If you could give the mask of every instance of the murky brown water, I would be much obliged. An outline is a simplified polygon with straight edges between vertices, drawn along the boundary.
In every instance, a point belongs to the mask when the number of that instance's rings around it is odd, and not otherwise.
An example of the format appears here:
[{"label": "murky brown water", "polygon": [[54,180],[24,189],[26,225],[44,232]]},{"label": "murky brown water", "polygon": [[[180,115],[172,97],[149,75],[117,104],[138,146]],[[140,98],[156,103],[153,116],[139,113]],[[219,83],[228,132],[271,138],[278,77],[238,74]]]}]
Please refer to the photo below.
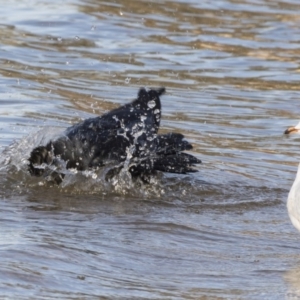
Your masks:
[{"label": "murky brown water", "polygon": [[[0,61],[0,145],[2,166],[0,170],[0,298],[13,299],[179,299],[294,299],[300,296],[300,235],[291,225],[286,212],[285,202],[300,160],[299,150],[300,136],[285,137],[282,133],[287,126],[296,124],[300,118],[299,86],[300,28],[300,2],[295,0],[217,1],[118,1],[111,2],[74,0],[58,1],[16,1],[1,1],[0,38],[1,42]],[[58,187],[42,186],[38,179],[30,178],[26,171],[26,159],[31,149],[40,142],[59,133],[75,122],[104,112],[134,99],[140,86],[153,87],[166,86],[167,94],[162,97],[163,111],[162,131],[182,132],[194,145],[194,154],[203,161],[198,173],[186,176],[162,175],[149,186],[122,185],[108,186],[88,174],[69,175],[64,185]],[[9,158],[9,165],[2,164]]]}]

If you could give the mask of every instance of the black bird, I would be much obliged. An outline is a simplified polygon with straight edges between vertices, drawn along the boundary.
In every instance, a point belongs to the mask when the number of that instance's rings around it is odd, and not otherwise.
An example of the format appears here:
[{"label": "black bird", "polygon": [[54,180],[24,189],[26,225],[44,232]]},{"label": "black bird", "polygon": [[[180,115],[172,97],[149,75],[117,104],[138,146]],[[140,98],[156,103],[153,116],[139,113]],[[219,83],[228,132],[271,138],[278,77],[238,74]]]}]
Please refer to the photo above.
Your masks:
[{"label": "black bird", "polygon": [[66,129],[65,134],[56,140],[50,142],[45,146],[36,147],[31,153],[28,167],[31,175],[40,176],[46,173],[45,165],[52,165],[51,177],[59,184],[65,176],[58,171],[53,171],[61,159],[66,162],[66,168],[74,168],[78,170],[86,170],[105,166],[110,163],[114,163],[118,166],[108,172],[107,178],[117,174],[123,167],[127,167],[133,177],[140,177],[146,181],[146,177],[158,171],[184,174],[197,171],[193,167],[202,161],[191,155],[183,152],[192,149],[192,145],[184,140],[184,136],[179,133],[158,134],[161,117],[161,107],[160,96],[165,92],[165,88],[147,90],[140,88],[137,99],[130,103],[113,110],[101,116],[85,120]]}]

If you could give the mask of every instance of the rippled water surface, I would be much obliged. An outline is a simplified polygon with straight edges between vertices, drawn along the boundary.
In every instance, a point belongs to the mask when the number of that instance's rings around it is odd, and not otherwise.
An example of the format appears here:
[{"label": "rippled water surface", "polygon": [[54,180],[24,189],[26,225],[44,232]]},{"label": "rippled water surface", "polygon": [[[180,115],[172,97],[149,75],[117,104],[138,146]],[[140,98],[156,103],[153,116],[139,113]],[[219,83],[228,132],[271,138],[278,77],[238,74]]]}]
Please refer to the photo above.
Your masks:
[{"label": "rippled water surface", "polygon": [[[300,157],[299,152],[300,136],[284,136],[283,131],[300,120],[299,84],[300,30],[300,2],[295,0],[137,1],[68,0],[64,1],[13,1],[1,1],[0,102],[0,299],[11,299],[295,299],[300,297],[300,235],[291,225],[286,212],[286,197],[295,177]],[[194,144],[193,154],[202,160],[198,173],[186,175],[159,174],[150,185],[129,182],[124,178],[110,185],[89,172],[70,174],[61,186],[52,186],[30,176],[26,170],[27,158],[32,148],[60,134],[67,127],[83,119],[101,114],[133,99],[140,87],[166,87],[167,92],[162,98],[162,117],[161,132],[181,132]]]}]

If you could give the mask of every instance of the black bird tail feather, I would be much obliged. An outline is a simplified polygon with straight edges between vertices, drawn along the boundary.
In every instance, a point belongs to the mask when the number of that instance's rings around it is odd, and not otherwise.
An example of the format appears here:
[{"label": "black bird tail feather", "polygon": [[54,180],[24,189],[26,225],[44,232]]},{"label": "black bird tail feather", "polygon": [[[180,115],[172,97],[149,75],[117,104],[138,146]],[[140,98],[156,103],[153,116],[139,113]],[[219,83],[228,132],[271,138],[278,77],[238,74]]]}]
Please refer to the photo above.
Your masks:
[{"label": "black bird tail feather", "polygon": [[201,160],[190,154],[181,151],[190,150],[194,147],[188,142],[189,141],[184,140],[184,135],[177,133],[170,133],[163,135],[157,135],[157,146],[156,151],[147,157],[142,158],[136,163],[131,166],[130,171],[133,175],[138,176],[142,174],[150,174],[151,172],[160,171],[164,172],[173,173],[184,174],[192,172],[198,172],[194,169],[195,165],[201,163]]},{"label": "black bird tail feather", "polygon": [[191,172],[196,172],[198,171],[192,167],[202,162],[194,156],[190,154],[184,153],[181,151],[190,150],[194,147],[187,141],[183,140],[184,136],[178,133],[171,133],[167,134],[158,136],[158,142],[157,157],[154,162],[154,169],[165,172],[174,173],[178,173],[183,174]]},{"label": "black bird tail feather", "polygon": [[193,168],[195,165],[201,163],[201,160],[198,159],[192,155],[185,153],[178,153],[176,154],[175,154],[164,156],[159,157],[154,163],[154,169],[159,171],[173,173],[184,174],[192,172],[197,172],[197,170]]}]

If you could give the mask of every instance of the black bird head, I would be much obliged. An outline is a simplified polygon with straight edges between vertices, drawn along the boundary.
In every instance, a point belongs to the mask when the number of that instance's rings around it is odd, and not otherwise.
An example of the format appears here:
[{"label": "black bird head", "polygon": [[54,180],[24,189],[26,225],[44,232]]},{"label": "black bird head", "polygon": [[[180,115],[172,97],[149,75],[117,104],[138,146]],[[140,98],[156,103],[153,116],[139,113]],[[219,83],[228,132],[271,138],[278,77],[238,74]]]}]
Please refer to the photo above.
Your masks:
[{"label": "black bird head", "polygon": [[44,146],[39,146],[32,150],[29,160],[28,169],[31,175],[40,176],[43,174],[44,170],[43,168],[39,168],[35,166],[39,166],[43,164],[50,164],[52,161],[53,160],[51,152]]}]

